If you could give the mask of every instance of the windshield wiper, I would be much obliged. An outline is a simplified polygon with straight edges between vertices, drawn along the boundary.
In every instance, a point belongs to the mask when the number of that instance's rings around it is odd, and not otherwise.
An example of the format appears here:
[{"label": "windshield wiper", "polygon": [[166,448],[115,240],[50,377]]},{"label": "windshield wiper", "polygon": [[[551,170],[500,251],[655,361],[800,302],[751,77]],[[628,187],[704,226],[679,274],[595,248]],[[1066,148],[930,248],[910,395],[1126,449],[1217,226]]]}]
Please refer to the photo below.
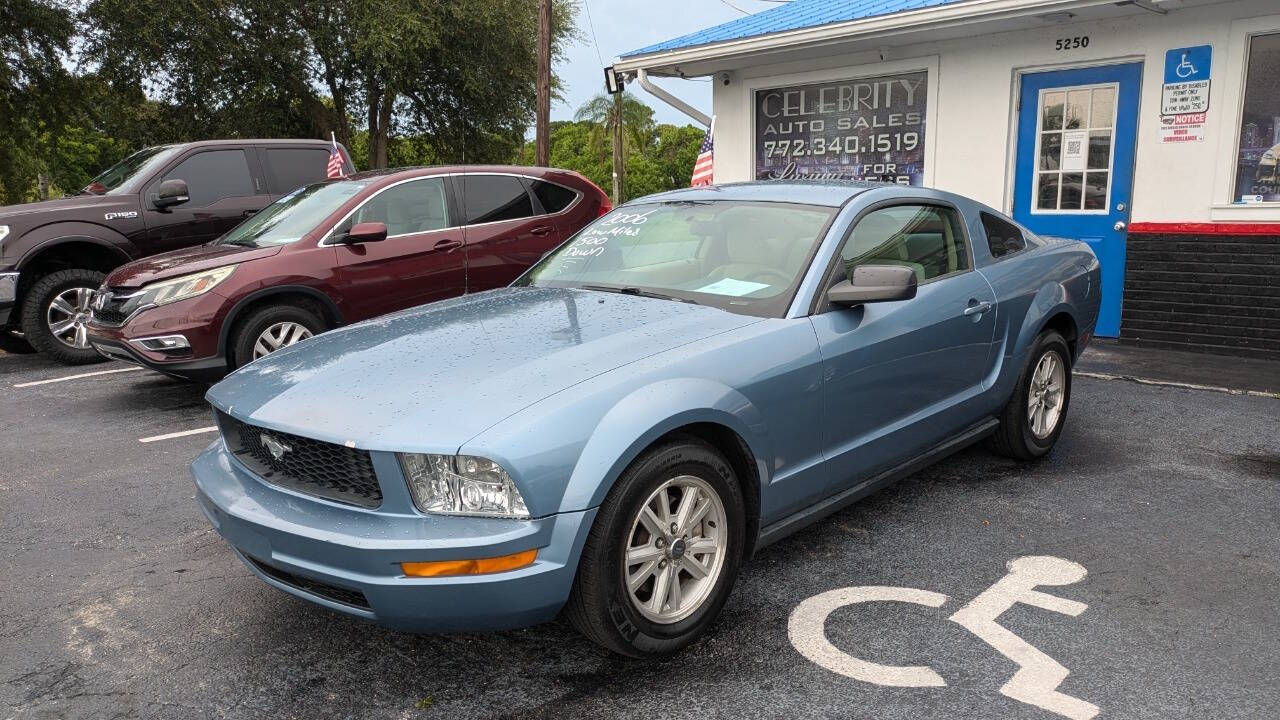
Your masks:
[{"label": "windshield wiper", "polygon": [[681,302],[692,304],[698,304],[695,300],[688,299],[631,286],[618,287],[598,285],[581,285],[582,289],[601,291],[622,294]]}]

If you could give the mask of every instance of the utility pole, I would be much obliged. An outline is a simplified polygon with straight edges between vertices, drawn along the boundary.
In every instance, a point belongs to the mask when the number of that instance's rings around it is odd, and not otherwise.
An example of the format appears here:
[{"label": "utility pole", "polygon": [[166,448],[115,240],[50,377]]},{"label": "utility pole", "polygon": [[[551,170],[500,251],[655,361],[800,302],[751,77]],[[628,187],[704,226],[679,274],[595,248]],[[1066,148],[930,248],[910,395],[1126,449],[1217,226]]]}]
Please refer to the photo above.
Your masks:
[{"label": "utility pole", "polygon": [[620,86],[618,93],[614,93],[613,151],[613,204],[616,206],[622,203],[624,184],[623,172],[624,168],[623,145],[623,120],[622,116],[623,100],[623,92]]},{"label": "utility pole", "polygon": [[535,164],[544,167],[549,165],[549,122],[551,95],[551,52],[552,6],[551,0],[539,0],[538,61],[535,156]]}]

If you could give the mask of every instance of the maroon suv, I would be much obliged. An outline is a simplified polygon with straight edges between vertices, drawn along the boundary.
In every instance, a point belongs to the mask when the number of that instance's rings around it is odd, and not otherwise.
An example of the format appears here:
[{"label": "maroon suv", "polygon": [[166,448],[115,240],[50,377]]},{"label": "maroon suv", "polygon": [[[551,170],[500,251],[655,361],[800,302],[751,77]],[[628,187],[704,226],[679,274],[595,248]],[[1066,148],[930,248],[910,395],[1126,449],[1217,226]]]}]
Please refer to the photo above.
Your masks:
[{"label": "maroon suv", "polygon": [[611,208],[608,197],[590,181],[571,171],[531,167],[459,166],[369,172],[297,188],[211,244],[158,255],[122,266],[110,274],[91,300],[90,344],[104,356],[135,362],[177,377],[210,381],[269,352],[335,327],[460,294],[505,286],[548,251]]}]

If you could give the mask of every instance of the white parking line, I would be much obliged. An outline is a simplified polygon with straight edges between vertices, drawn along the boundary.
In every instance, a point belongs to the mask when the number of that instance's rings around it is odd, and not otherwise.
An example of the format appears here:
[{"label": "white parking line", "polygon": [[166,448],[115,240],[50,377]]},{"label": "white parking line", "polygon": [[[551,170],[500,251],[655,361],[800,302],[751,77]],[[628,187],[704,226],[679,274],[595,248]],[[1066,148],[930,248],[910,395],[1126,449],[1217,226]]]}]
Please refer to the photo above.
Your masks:
[{"label": "white parking line", "polygon": [[14,388],[22,388],[42,385],[56,383],[90,377],[144,370],[145,368],[138,366],[129,367],[116,369],[83,373],[63,377],[23,383],[13,385]]},{"label": "white parking line", "polygon": [[138,440],[142,443],[149,443],[171,439],[213,432],[217,430],[216,426],[212,426],[195,429],[142,438]]}]

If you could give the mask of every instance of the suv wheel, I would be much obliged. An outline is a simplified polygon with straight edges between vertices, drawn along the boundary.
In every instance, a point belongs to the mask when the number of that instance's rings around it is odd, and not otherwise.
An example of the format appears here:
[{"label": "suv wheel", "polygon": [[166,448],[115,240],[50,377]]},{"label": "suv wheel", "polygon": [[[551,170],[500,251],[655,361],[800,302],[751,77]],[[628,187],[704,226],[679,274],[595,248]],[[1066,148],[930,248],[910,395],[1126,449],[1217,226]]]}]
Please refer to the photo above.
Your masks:
[{"label": "suv wheel", "polygon": [[310,310],[294,305],[266,306],[254,311],[238,325],[232,339],[231,369],[241,367],[276,350],[292,345],[321,333],[327,329],[323,320]]},{"label": "suv wheel", "polygon": [[1000,454],[1023,460],[1032,460],[1048,454],[1053,448],[1065,425],[1071,390],[1071,355],[1068,345],[1059,333],[1050,330],[1042,333],[1033,346],[1026,366],[1011,399],[1000,417],[1000,426],[991,438],[991,447]]},{"label": "suv wheel", "polygon": [[89,303],[91,294],[101,285],[106,276],[102,273],[85,269],[70,269],[52,273],[37,280],[26,293],[21,316],[21,324],[25,339],[38,351],[66,364],[82,364],[106,360],[90,346],[87,336],[87,327],[90,314]]},{"label": "suv wheel", "polygon": [[565,614],[572,624],[588,638],[617,653],[638,658],[654,657],[678,651],[703,635],[719,613],[735,581],[744,546],[745,506],[733,468],[717,451],[699,441],[678,441],[659,446],[645,453],[624,472],[602,504],[584,546]]}]

